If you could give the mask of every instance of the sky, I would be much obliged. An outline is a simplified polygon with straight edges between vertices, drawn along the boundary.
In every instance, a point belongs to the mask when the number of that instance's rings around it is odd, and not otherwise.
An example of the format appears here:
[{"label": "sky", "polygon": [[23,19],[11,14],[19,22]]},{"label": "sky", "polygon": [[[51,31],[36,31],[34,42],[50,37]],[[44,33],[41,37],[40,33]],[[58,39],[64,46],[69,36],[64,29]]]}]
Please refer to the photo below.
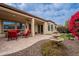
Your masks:
[{"label": "sky", "polygon": [[9,5],[22,10],[29,13],[39,17],[43,18],[47,20],[51,20],[55,22],[55,23],[60,25],[64,25],[66,20],[69,20],[72,15],[78,11],[79,11],[79,4],[77,3],[8,3],[8,5]]}]

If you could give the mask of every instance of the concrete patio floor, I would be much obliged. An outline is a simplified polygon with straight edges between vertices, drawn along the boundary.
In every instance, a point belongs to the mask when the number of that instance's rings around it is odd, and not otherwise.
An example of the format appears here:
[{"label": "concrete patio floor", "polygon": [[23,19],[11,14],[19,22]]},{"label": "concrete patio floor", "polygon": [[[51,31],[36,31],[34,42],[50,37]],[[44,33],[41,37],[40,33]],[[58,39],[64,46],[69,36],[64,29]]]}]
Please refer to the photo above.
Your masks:
[{"label": "concrete patio floor", "polygon": [[16,52],[29,47],[35,43],[41,40],[48,39],[49,39],[54,36],[50,35],[37,35],[34,37],[22,38],[18,38],[18,40],[15,40],[7,41],[7,38],[0,38],[0,55],[4,55]]}]

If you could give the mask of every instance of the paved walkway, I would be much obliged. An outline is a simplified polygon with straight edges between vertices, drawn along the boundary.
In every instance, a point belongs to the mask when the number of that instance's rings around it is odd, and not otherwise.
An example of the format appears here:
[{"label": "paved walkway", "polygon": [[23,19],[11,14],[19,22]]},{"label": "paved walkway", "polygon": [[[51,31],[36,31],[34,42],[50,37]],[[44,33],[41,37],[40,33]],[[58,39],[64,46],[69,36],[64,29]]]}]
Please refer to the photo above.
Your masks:
[{"label": "paved walkway", "polygon": [[51,35],[37,35],[34,37],[22,38],[18,38],[18,40],[13,40],[9,41],[8,42],[6,38],[0,38],[0,55],[4,55],[16,52],[31,46],[32,45],[37,42],[41,40],[48,39],[49,39],[53,36]]},{"label": "paved walkway", "polygon": [[67,40],[63,42],[64,44],[68,49],[68,54],[71,56],[79,56],[79,40],[76,41],[76,40],[71,41],[73,40]]}]

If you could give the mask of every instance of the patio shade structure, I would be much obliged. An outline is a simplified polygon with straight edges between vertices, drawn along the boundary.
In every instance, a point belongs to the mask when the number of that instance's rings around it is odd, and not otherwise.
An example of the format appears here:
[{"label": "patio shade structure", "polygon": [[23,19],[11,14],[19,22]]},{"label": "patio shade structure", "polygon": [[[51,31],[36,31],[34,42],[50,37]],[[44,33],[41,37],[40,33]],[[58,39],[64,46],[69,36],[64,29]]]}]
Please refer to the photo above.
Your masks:
[{"label": "patio shade structure", "polygon": [[[0,15],[1,13],[0,17],[2,20],[0,21],[12,21],[10,22],[14,21],[12,22],[18,22],[26,24],[28,22],[30,22],[32,26],[31,25],[32,29],[32,36],[34,36],[34,18],[29,16],[27,16],[29,14],[27,12],[27,15],[26,14],[26,12],[18,10],[19,9],[16,9],[4,4],[0,4],[1,8],[0,6]],[[4,7],[5,7],[5,8],[4,9]]]},{"label": "patio shade structure", "polygon": [[[35,16],[26,12],[22,10],[17,9],[15,8],[2,3],[0,3],[0,15],[1,13],[0,18],[0,24],[1,24],[0,27],[3,27],[1,23],[2,23],[5,21],[18,22],[24,24],[25,24],[25,30],[30,28],[31,30],[31,35],[34,36],[35,36],[36,33],[45,34],[50,33],[48,34],[52,34],[52,31],[53,33],[56,29],[57,24],[54,22],[50,20],[46,20],[42,18]],[[48,30],[48,25],[50,28],[50,30]],[[3,28],[0,29],[0,30],[1,31]],[[27,29],[26,27],[27,24]]]}]

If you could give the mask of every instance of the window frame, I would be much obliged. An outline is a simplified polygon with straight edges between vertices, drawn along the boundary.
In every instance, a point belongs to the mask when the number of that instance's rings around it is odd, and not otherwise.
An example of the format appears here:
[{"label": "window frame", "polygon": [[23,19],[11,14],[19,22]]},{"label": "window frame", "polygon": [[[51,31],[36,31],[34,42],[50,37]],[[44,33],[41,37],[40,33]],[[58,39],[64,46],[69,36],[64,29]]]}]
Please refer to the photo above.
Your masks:
[{"label": "window frame", "polygon": [[53,31],[53,24],[51,24],[51,31]]},{"label": "window frame", "polygon": [[50,28],[50,24],[48,24],[48,31],[52,30]]}]

